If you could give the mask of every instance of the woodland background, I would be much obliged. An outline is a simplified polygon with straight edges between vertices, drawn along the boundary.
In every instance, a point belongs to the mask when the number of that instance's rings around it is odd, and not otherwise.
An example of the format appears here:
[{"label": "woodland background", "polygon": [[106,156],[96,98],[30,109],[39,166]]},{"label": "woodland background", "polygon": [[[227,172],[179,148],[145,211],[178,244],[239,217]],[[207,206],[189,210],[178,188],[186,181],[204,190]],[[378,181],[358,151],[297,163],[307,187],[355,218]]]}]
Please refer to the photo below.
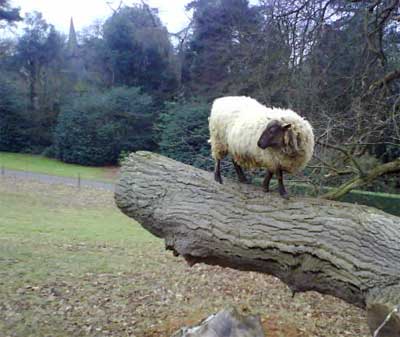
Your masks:
[{"label": "woodland background", "polygon": [[[317,143],[314,159],[301,175],[294,177],[294,181],[309,184],[318,193],[325,193],[323,186],[337,187],[326,196],[336,198],[354,188],[396,193],[400,191],[400,6],[398,0],[261,0],[253,6],[246,0],[195,0],[186,5],[191,24],[178,33],[169,33],[160,20],[156,8],[151,8],[145,3],[133,5],[121,4],[104,22],[98,21],[83,31],[75,32],[72,25],[69,37],[61,33],[39,13],[32,13],[23,18],[24,28],[20,35],[1,34],[0,43],[0,151],[42,154],[67,162],[88,165],[115,165],[129,152],[139,150],[155,151],[200,168],[211,169],[213,165],[208,142],[208,117],[212,100],[219,96],[244,95],[254,97],[265,105],[290,108],[305,116],[314,126]],[[0,0],[0,25],[3,32],[10,30],[21,18],[18,9],[12,8],[7,0]]]}]

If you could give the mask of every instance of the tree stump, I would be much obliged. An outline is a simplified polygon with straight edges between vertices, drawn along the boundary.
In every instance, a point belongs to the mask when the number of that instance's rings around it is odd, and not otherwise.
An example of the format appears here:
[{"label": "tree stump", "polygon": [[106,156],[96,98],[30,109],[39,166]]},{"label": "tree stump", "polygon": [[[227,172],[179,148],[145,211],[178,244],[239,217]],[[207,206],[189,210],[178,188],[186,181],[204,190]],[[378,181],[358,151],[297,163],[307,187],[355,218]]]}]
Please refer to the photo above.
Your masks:
[{"label": "tree stump", "polygon": [[260,317],[256,315],[242,315],[234,308],[229,308],[221,311],[207,318],[197,326],[186,328],[186,327],[175,333],[172,337],[264,337],[265,335]]},{"label": "tree stump", "polygon": [[293,197],[289,200],[285,200],[275,193],[264,193],[260,187],[243,184],[227,179],[222,186],[215,182],[211,173],[186,165],[160,155],[148,152],[138,152],[130,155],[122,167],[119,181],[116,186],[115,197],[116,203],[122,212],[140,222],[143,227],[158,237],[165,239],[166,248],[183,257],[191,264],[203,262],[248,271],[255,271],[274,275],[284,282],[295,292],[314,291],[335,296],[367,310],[368,323],[372,333],[380,326],[388,314],[392,313],[390,320],[381,328],[378,337],[400,337],[400,313],[393,311],[400,302],[400,218],[370,207],[319,199]]}]

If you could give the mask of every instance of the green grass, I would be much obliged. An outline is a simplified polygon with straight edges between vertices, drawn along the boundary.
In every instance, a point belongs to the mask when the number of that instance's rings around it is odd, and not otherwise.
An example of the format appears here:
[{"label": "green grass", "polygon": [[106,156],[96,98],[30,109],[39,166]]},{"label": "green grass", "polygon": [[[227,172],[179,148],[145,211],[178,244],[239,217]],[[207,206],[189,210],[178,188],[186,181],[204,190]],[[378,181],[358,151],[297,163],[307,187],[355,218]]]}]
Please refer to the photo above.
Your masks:
[{"label": "green grass", "polygon": [[[0,336],[49,337],[86,336],[90,337],[129,336],[153,337],[170,336],[180,327],[196,323],[210,314],[228,306],[244,307],[261,314],[276,332],[273,336],[293,336],[298,326],[305,330],[305,335],[343,336],[345,332],[362,337],[368,335],[363,315],[355,309],[331,298],[324,301],[312,294],[300,294],[293,298],[289,289],[275,279],[261,274],[236,271],[232,269],[201,265],[187,266],[182,257],[174,257],[171,252],[166,252],[162,240],[156,238],[144,230],[138,223],[122,214],[115,206],[112,192],[71,186],[49,185],[42,182],[26,181],[0,176]],[[326,333],[327,326],[332,333]],[[277,326],[276,322],[286,322]],[[366,328],[360,332],[360,326]]]},{"label": "green grass", "polygon": [[124,268],[123,258],[119,255],[129,247],[145,246],[157,240],[144,230],[136,223],[118,211],[112,202],[112,193],[107,194],[106,200],[96,191],[77,191],[68,187],[58,186],[51,190],[42,190],[42,184],[26,183],[14,191],[10,189],[1,191],[0,200],[0,264],[4,264],[0,270],[1,279],[15,280],[10,284],[23,284],[28,280],[43,281],[50,277],[60,273],[64,275],[66,271],[81,274],[88,272],[113,272]]},{"label": "green grass", "polygon": [[[82,330],[86,328],[84,320],[87,316],[83,313],[70,318],[67,309],[73,305],[69,302],[75,303],[76,312],[82,312],[77,303],[85,303],[85,310],[91,310],[92,302],[101,303],[104,297],[109,296],[119,303],[123,303],[125,293],[129,293],[129,284],[135,284],[136,289],[142,286],[126,279],[136,272],[144,273],[149,266],[156,264],[155,268],[159,268],[160,262],[153,262],[149,256],[150,252],[159,252],[163,250],[162,242],[144,230],[138,223],[122,214],[114,205],[112,192],[90,189],[77,189],[71,186],[49,185],[37,182],[17,180],[0,176],[0,336],[60,336],[85,335]],[[75,322],[79,322],[79,329],[74,332],[67,329],[73,329]],[[117,279],[124,283],[121,287],[112,284]],[[68,316],[69,328],[65,327],[65,316]],[[109,292],[115,287],[115,291]]]},{"label": "green grass", "polygon": [[89,167],[72,164],[67,164],[57,160],[38,155],[33,155],[17,153],[0,152],[0,166],[8,169],[24,171],[28,171],[53,175],[67,177],[78,177],[78,173],[82,179],[87,179],[107,181],[112,181],[113,177],[108,169],[101,167]]}]

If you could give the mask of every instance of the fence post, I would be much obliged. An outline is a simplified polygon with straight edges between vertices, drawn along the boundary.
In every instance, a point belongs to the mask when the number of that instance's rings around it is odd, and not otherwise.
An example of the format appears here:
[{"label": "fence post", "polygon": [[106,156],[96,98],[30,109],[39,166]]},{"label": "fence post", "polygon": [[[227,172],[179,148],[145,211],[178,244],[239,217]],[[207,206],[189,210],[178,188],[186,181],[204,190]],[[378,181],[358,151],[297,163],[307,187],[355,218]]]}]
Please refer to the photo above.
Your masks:
[{"label": "fence post", "polygon": [[81,187],[81,177],[79,172],[78,174],[78,189],[82,188]]}]

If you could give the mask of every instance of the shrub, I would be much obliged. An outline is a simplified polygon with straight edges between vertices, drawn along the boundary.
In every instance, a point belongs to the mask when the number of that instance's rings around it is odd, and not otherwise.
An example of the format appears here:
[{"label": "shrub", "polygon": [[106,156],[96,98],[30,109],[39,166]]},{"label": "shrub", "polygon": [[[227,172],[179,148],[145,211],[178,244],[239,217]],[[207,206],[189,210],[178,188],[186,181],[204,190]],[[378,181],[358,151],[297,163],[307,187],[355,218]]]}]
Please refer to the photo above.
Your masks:
[{"label": "shrub", "polygon": [[0,151],[18,152],[29,146],[29,136],[26,132],[29,126],[26,117],[26,112],[27,102],[20,93],[19,95],[17,88],[10,83],[0,78]]},{"label": "shrub", "polygon": [[208,143],[209,136],[208,125],[208,118],[210,111],[210,104],[202,102],[183,102],[179,103],[167,103],[165,112],[160,117],[158,127],[160,134],[160,140],[159,147],[161,154],[165,155],[182,162],[204,169],[210,169],[213,165],[213,161],[210,156],[210,147]]},{"label": "shrub", "polygon": [[62,106],[54,136],[54,144],[56,156],[66,162],[88,165],[96,165],[117,164],[120,153],[124,151],[153,150],[156,146],[153,130],[153,123],[155,115],[152,99],[149,95],[141,93],[140,87],[122,87],[112,89],[106,93],[88,94],[74,99],[69,104]]}]

